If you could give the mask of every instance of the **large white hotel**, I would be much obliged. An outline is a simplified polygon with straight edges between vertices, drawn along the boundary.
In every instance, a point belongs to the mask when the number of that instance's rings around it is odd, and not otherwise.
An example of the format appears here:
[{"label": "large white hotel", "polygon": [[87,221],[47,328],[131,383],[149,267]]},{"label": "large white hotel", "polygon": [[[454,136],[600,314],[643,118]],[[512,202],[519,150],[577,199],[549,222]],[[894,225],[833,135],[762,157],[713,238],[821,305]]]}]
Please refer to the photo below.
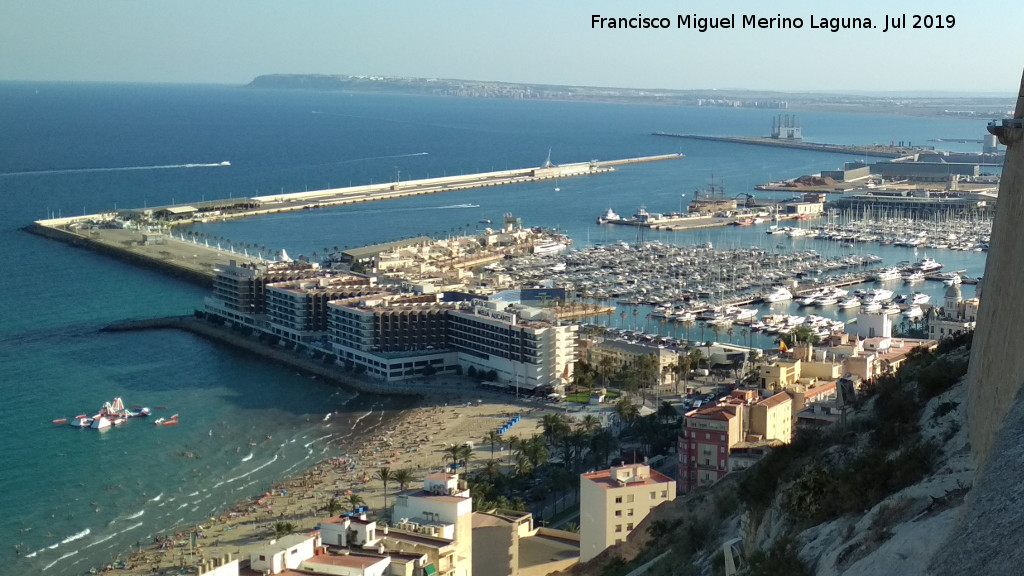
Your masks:
[{"label": "large white hotel", "polygon": [[523,305],[513,290],[487,300],[462,293],[422,294],[403,293],[389,287],[378,286],[372,277],[319,270],[315,265],[299,263],[240,266],[233,264],[216,269],[212,293],[205,301],[205,313],[235,326],[247,327],[283,342],[291,342],[335,356],[340,366],[386,381],[398,381],[432,374],[476,371],[496,376],[496,382],[528,392],[539,388],[554,387],[571,379],[576,355],[577,325],[558,321],[551,312]]}]

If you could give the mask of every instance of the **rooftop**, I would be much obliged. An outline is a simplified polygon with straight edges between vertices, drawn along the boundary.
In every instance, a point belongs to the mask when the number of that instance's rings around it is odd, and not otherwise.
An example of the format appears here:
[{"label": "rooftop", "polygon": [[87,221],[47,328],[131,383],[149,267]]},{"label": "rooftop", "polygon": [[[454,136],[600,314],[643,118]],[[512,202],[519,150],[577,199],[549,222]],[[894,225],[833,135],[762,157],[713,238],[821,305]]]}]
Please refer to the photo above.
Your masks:
[{"label": "rooftop", "polygon": [[675,481],[674,480],[654,470],[650,470],[649,477],[638,479],[635,481],[622,484],[612,479],[612,471],[609,469],[582,475],[582,478],[586,479],[606,489],[616,489],[625,486],[653,486]]},{"label": "rooftop", "polygon": [[314,564],[321,564],[341,567],[362,569],[364,570],[378,563],[386,557],[377,556],[357,555],[339,554],[341,555],[329,554],[325,554],[311,557],[303,562]]}]

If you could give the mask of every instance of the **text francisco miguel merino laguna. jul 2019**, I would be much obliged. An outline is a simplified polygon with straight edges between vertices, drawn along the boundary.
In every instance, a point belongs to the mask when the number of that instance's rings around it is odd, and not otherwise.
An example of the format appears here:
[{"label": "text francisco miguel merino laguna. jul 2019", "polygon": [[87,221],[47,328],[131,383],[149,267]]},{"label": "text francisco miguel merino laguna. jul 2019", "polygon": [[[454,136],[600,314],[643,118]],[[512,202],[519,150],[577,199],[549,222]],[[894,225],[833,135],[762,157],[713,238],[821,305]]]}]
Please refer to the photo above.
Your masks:
[{"label": "text francisco miguel merino laguna. jul 2019", "polygon": [[835,32],[848,29],[875,29],[881,22],[883,32],[910,28],[921,29],[947,29],[955,27],[955,17],[950,14],[899,14],[885,14],[883,18],[857,17],[834,17],[810,15],[806,18],[777,15],[768,17],[748,14],[708,17],[695,14],[677,15],[673,17],[651,17],[640,14],[629,17],[607,17],[599,15],[591,15],[591,29],[688,29],[703,32],[722,29],[801,29],[805,28]]}]

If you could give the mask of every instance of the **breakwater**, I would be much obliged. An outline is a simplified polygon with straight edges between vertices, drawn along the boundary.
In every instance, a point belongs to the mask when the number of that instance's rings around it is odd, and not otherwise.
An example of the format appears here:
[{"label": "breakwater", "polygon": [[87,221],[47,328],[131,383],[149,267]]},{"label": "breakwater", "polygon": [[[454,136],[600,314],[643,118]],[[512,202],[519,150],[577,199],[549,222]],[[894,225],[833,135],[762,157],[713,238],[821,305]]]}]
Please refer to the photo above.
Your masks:
[{"label": "breakwater", "polygon": [[375,382],[344,373],[339,365],[326,363],[308,356],[303,351],[291,350],[257,341],[254,337],[247,336],[192,316],[173,316],[169,317],[130,320],[108,325],[101,331],[114,332],[168,329],[185,331],[215,342],[227,345],[233,348],[256,355],[263,359],[293,368],[305,374],[324,379],[360,393],[415,396],[456,391],[456,387],[439,383],[419,382],[415,384]]},{"label": "breakwater", "polygon": [[921,150],[903,147],[843,145],[757,137],[730,137],[680,134],[661,132],[655,132],[651,135],[667,137],[720,142],[777,147],[813,151],[827,152],[860,156],[869,156],[891,158],[900,158],[913,155]]}]

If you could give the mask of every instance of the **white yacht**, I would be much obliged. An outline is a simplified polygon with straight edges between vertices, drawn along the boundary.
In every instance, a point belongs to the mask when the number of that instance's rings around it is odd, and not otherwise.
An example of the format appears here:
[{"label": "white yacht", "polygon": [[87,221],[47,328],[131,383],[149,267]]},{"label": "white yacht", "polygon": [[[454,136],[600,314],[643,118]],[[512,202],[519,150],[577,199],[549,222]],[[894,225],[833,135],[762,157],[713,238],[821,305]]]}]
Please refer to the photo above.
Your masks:
[{"label": "white yacht", "polygon": [[914,271],[914,272],[907,274],[903,276],[904,282],[907,284],[911,284],[925,280],[925,276],[923,272],[919,271]]},{"label": "white yacht", "polygon": [[926,273],[940,269],[944,266],[933,259],[928,257],[924,257],[917,265],[917,269]]},{"label": "white yacht", "polygon": [[900,279],[901,278],[901,274],[899,269],[895,267],[892,267],[881,270],[874,275],[874,279],[881,282]]},{"label": "white yacht", "polygon": [[913,305],[902,312],[902,316],[909,318],[918,318],[923,316],[923,311],[919,305]]},{"label": "white yacht", "polygon": [[816,304],[818,306],[829,306],[837,304],[839,300],[837,296],[827,295],[821,297],[817,299]]},{"label": "white yacht", "polygon": [[898,305],[890,303],[883,308],[882,312],[887,315],[893,315],[900,314],[901,310]]},{"label": "white yacht", "polygon": [[870,301],[872,302],[865,303],[862,307],[862,312],[874,313],[882,311],[882,306],[881,302],[877,301]]},{"label": "white yacht", "polygon": [[930,300],[930,295],[923,293],[919,292],[915,292],[911,298],[911,304],[916,305],[927,304]]},{"label": "white yacht", "polygon": [[958,274],[954,273],[949,273],[951,274],[943,275],[943,283],[948,286],[956,285],[961,284],[962,280]]},{"label": "white yacht", "polygon": [[843,300],[838,303],[839,308],[846,309],[860,307],[862,303],[858,298],[854,297],[850,297]]},{"label": "white yacht", "polygon": [[775,287],[771,292],[763,297],[763,301],[771,303],[789,300],[793,299],[793,295],[789,290],[784,287]]},{"label": "white yacht", "polygon": [[867,302],[881,302],[890,300],[893,296],[893,292],[890,290],[880,288],[876,288],[868,291],[864,297]]}]

